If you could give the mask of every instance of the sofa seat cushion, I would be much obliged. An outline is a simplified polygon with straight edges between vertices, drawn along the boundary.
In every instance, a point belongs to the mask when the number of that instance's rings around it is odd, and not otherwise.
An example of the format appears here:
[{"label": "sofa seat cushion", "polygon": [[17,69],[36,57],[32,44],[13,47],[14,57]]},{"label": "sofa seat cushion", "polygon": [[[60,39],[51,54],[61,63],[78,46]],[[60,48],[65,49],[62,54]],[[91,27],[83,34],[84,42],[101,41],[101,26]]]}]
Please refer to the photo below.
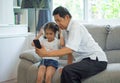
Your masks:
[{"label": "sofa seat cushion", "polygon": [[108,64],[107,69],[100,73],[91,77],[84,80],[83,81],[82,83],[120,83],[120,63],[111,63],[113,64]]},{"label": "sofa seat cushion", "polygon": [[108,60],[108,63],[120,63],[120,50],[110,50],[112,51],[107,51],[105,52],[107,56]]}]

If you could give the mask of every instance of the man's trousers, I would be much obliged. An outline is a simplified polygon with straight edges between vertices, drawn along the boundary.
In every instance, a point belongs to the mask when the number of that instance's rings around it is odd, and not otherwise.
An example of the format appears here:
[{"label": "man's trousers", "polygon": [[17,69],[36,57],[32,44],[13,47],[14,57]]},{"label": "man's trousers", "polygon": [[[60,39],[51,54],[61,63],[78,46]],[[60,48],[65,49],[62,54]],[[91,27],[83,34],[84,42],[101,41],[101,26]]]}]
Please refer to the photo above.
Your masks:
[{"label": "man's trousers", "polygon": [[103,61],[98,61],[98,59],[94,60],[91,60],[90,58],[86,58],[84,59],[79,62],[68,65],[64,67],[62,72],[61,79],[61,83],[81,83],[81,79],[83,79],[94,75],[106,69],[107,65],[107,62]]}]

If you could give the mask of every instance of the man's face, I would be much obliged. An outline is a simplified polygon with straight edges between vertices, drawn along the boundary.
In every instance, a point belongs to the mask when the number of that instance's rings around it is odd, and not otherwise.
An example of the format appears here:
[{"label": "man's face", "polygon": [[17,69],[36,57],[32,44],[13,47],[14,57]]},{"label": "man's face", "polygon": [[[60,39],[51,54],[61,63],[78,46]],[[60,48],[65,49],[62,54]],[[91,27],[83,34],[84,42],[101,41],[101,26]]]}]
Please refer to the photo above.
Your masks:
[{"label": "man's face", "polygon": [[67,14],[64,18],[63,18],[59,16],[59,14],[55,15],[54,14],[54,19],[59,27],[63,30],[63,29],[67,29],[68,23],[69,22]]}]

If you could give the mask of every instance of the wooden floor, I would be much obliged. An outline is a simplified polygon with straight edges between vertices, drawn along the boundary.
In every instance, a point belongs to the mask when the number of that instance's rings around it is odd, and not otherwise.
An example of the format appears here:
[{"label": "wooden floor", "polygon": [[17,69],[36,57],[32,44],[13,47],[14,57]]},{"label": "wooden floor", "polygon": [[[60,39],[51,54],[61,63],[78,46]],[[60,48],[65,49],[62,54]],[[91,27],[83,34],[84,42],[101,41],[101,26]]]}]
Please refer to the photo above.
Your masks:
[{"label": "wooden floor", "polygon": [[17,80],[15,79],[10,79],[12,80],[3,81],[5,82],[0,82],[1,83],[17,83]]}]

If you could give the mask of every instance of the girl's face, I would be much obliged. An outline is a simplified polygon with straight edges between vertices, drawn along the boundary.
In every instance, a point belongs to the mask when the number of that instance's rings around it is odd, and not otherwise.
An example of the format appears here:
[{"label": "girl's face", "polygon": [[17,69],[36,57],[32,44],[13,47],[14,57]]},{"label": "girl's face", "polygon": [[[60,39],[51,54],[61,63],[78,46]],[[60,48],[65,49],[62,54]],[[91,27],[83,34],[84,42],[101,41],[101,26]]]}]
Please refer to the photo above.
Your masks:
[{"label": "girl's face", "polygon": [[50,29],[46,29],[45,31],[45,35],[48,40],[48,42],[49,42],[53,41],[55,37],[55,33]]}]

